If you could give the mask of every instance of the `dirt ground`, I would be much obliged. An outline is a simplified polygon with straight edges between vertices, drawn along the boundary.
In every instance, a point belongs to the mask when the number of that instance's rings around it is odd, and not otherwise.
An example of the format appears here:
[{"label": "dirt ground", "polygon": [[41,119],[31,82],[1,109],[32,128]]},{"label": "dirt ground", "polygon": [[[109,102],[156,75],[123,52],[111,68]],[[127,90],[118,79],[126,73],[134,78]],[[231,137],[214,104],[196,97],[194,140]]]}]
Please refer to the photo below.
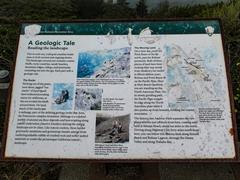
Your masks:
[{"label": "dirt ground", "polygon": [[60,174],[59,180],[116,180],[240,180],[240,164],[218,163],[156,163],[148,164],[134,163],[130,164],[126,163],[111,163],[105,164],[101,163],[95,164],[65,164]]}]

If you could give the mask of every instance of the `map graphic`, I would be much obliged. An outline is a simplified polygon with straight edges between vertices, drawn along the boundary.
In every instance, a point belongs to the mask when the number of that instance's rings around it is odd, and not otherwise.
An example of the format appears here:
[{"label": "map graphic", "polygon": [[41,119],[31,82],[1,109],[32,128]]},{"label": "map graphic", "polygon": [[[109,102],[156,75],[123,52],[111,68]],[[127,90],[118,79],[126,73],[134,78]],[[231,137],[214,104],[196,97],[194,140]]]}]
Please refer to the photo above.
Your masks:
[{"label": "map graphic", "polygon": [[210,103],[220,101],[219,99],[224,92],[221,89],[222,86],[220,74],[222,74],[222,68],[218,60],[217,50],[211,47],[198,48],[194,48],[194,47],[187,52],[181,46],[174,44],[164,46],[167,68],[167,81],[168,103],[169,108],[183,108],[199,106],[197,107],[203,107]]}]

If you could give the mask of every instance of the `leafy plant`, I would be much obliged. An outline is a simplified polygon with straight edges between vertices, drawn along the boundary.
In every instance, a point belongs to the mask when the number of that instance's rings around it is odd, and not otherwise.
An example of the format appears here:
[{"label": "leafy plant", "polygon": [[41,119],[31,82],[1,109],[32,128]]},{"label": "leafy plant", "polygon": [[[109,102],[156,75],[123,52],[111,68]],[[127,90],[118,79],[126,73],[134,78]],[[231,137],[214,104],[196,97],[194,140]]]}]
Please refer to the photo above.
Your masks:
[{"label": "leafy plant", "polygon": [[11,25],[7,24],[9,25],[0,25],[0,69],[6,69],[10,70],[13,64],[13,59],[16,42],[17,27],[15,25]]}]

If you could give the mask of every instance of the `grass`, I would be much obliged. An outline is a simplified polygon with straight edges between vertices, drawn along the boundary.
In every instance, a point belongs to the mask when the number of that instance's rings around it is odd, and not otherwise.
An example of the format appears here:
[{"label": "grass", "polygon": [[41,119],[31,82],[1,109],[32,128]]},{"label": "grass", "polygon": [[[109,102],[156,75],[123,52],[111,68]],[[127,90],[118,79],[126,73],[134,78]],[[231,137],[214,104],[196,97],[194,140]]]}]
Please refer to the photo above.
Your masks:
[{"label": "grass", "polygon": [[51,163],[25,163],[17,162],[12,163],[11,162],[7,163],[0,163],[0,179],[2,180],[6,179],[7,180],[33,180],[40,180],[44,179],[49,180],[47,179],[56,180],[58,179],[58,175],[60,171],[61,167],[61,164]]}]

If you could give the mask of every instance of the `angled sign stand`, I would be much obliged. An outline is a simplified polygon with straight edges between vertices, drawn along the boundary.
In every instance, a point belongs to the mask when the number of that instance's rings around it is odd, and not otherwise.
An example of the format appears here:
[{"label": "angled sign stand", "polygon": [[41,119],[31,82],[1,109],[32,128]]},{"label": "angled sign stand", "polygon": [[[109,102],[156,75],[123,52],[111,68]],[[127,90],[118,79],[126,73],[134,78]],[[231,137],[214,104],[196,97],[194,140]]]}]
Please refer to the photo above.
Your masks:
[{"label": "angled sign stand", "polygon": [[21,24],[21,33],[19,38],[14,75],[9,101],[8,114],[5,128],[4,147],[3,156],[4,160],[42,160],[59,161],[92,160],[111,161],[115,160],[130,161],[237,161],[235,115],[233,109],[233,99],[228,68],[224,54],[221,27],[219,19],[199,19],[192,20],[96,21],[58,22],[25,22]]}]

